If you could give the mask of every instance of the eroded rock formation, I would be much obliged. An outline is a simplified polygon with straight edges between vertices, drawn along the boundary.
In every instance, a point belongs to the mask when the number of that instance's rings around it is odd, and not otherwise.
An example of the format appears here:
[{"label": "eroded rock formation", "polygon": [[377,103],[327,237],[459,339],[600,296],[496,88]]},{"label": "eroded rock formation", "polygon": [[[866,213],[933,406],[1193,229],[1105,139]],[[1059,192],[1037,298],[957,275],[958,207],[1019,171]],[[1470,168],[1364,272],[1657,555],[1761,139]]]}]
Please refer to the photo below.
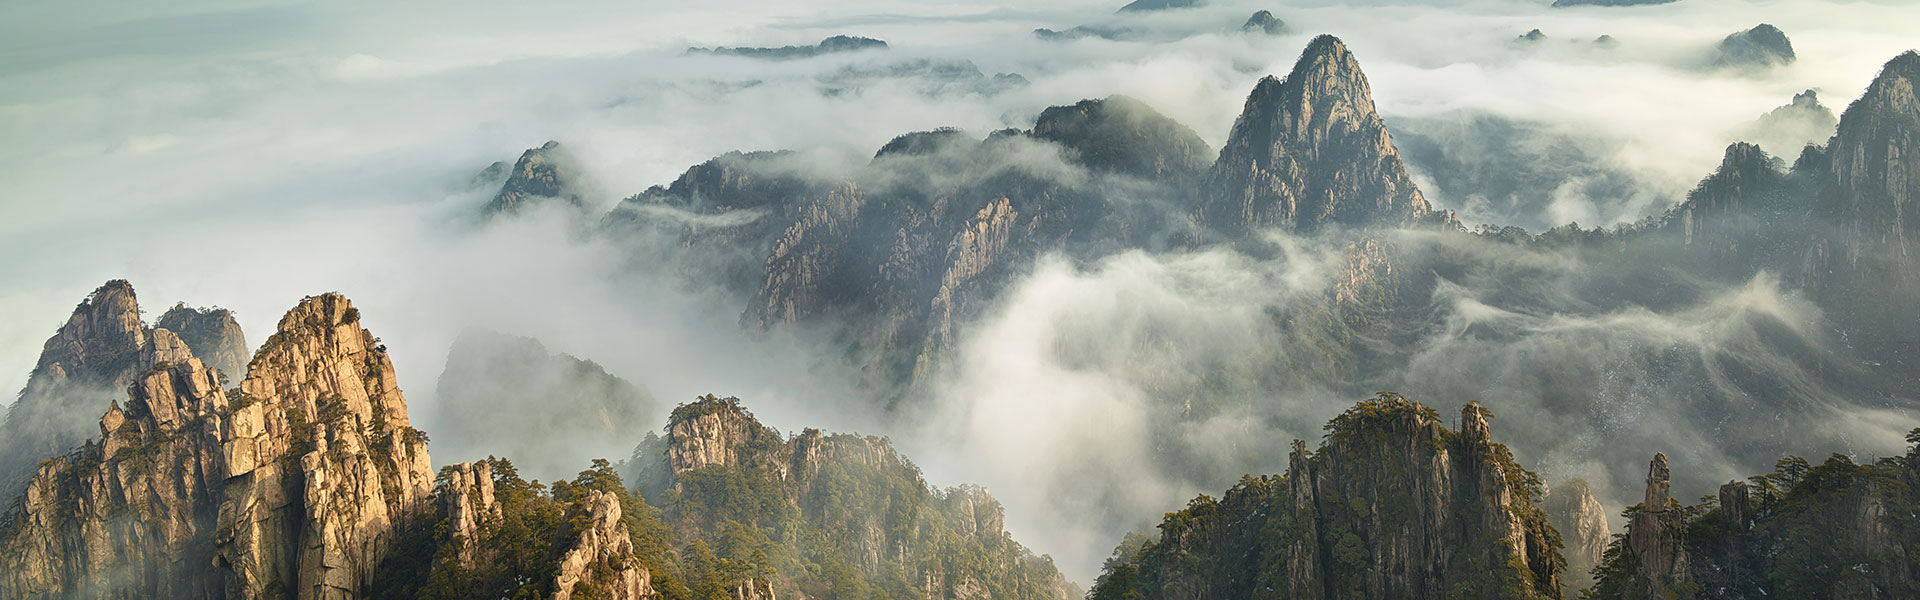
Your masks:
[{"label": "eroded rock formation", "polygon": [[1562,554],[1567,562],[1563,598],[1579,598],[1579,591],[1591,587],[1592,571],[1601,561],[1612,535],[1607,512],[1594,496],[1588,483],[1581,479],[1573,479],[1553,487],[1543,503],[1550,525],[1558,532],[1563,543]]},{"label": "eroded rock formation", "polygon": [[231,311],[223,308],[191,308],[180,302],[155,321],[155,327],[173,332],[209,367],[218,371],[226,382],[236,382],[245,376],[247,365],[251,357],[251,349]]},{"label": "eroded rock formation", "polygon": [[0,596],[11,598],[364,598],[376,565],[384,557],[395,522],[421,511],[432,482],[423,435],[411,427],[386,351],[358,323],[358,312],[343,296],[329,294],[305,299],[281,320],[278,330],[255,356],[235,395],[222,391],[213,371],[191,356],[160,362],[138,379],[124,408],[114,404],[99,421],[103,442],[42,464],[0,541],[8,561]]},{"label": "eroded rock formation", "polygon": [[[549,141],[540,147],[526,150],[506,172],[506,178],[496,195],[483,209],[483,214],[490,216],[517,213],[525,210],[544,199],[561,201],[575,208],[582,208],[584,201],[579,192],[576,169],[572,155],[556,141]],[[490,177],[487,172],[480,177]]]},{"label": "eroded rock formation", "polygon": [[1339,39],[1324,35],[1312,41],[1285,80],[1268,77],[1257,83],[1205,183],[1203,196],[1194,216],[1204,227],[1237,234],[1266,227],[1309,232],[1330,226],[1354,227],[1407,224],[1427,217],[1433,211],[1408,175],[1386,129],[1375,110],[1368,83],[1352,53]]},{"label": "eroded rock formation", "polygon": [[[133,286],[123,279],[104,283],[79,304],[64,325],[45,342],[41,356],[17,400],[9,407],[4,426],[0,426],[0,494],[10,497],[17,494],[42,460],[72,451],[98,432],[97,418],[114,400],[125,397],[127,386],[153,366],[185,361],[196,355],[216,356],[224,364],[234,352],[246,352],[244,339],[229,317],[222,322],[163,320],[161,328],[148,328],[142,321]],[[190,333],[178,335],[165,326],[173,324]],[[238,370],[224,376],[238,377]]]},{"label": "eroded rock formation", "polygon": [[1537,480],[1515,463],[1504,445],[1491,442],[1486,410],[1472,403],[1462,409],[1459,432],[1446,430],[1433,410],[1388,393],[1355,406],[1329,425],[1329,439],[1314,453],[1296,440],[1286,476],[1247,477],[1218,500],[1203,495],[1161,523],[1161,538],[1108,570],[1095,587],[1091,598],[1218,598],[1241,597],[1332,598],[1553,598],[1561,595],[1560,559],[1542,510]]},{"label": "eroded rock formation", "polygon": [[571,600],[576,597],[618,600],[638,600],[657,597],[651,586],[650,573],[638,564],[627,526],[622,522],[621,505],[613,494],[594,491],[587,500],[586,507],[576,519],[584,519],[586,526],[581,529],[575,542],[561,557],[554,587],[554,600]]}]

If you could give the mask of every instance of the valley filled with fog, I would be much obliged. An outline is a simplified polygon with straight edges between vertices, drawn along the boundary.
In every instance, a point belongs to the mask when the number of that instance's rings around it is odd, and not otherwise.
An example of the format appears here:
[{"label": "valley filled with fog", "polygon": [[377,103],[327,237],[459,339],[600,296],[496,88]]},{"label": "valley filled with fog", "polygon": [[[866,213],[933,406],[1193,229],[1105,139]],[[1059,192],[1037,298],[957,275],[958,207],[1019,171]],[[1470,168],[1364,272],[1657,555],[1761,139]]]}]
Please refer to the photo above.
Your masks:
[{"label": "valley filled with fog", "polygon": [[[1326,421],[1379,390],[1393,390],[1448,414],[1471,400],[1491,409],[1495,434],[1549,485],[1582,477],[1611,514],[1637,501],[1651,452],[1674,458],[1674,497],[1693,498],[1794,455],[1898,456],[1919,418],[1907,301],[1825,287],[1829,271],[1769,250],[1811,236],[1785,217],[1740,230],[1768,241],[1694,258],[1695,226],[1676,211],[1713,173],[1741,174],[1731,142],[1757,143],[1784,182],[1807,144],[1824,145],[1888,60],[1915,46],[1911,3],[1687,1],[1651,6],[1550,8],[1545,1],[1211,3],[1189,10],[1116,13],[1113,3],[856,2],[407,3],[373,8],[321,3],[126,4],[107,14],[38,0],[0,6],[0,257],[0,390],[25,389],[47,337],[101,281],[129,279],[155,317],[176,302],[229,308],[256,345],[303,296],[344,293],[388,350],[417,428],[432,434],[433,467],[508,454],[529,479],[567,479],[594,458],[626,461],[675,406],[705,394],[739,397],[769,427],[882,434],[936,486],[980,484],[1004,505],[1006,531],[1086,586],[1127,531],[1151,532],[1166,513],[1250,474],[1283,473],[1293,439],[1319,442]],[[1193,233],[1194,202],[1264,76],[1285,77],[1320,34],[1335,34],[1357,61],[1407,176],[1450,229],[1408,220],[1367,232],[1251,225],[1234,240]],[[899,252],[939,266],[881,280],[782,287],[783,282],[916,243],[889,221],[834,220],[839,249],[766,255],[819,242],[755,225],[791,209],[794,224],[837,218],[829,201],[848,194],[906,206],[924,198],[1001,199],[1022,190],[1069,207],[1027,226],[1037,245],[1016,250],[935,243]],[[1107,168],[1074,149],[1071,115],[1046,109],[1112,97],[1113,118],[1169,148],[1162,163]],[[745,157],[726,177],[822,198],[820,209],[710,207],[672,186],[690,169],[729,152],[793,151]],[[511,168],[552,139],[561,195],[497,211]],[[1721,42],[1763,22],[1786,32],[1796,58],[1780,65],[1730,63]],[[812,46],[839,34],[884,40],[885,46],[778,58],[689,49]],[[1258,9],[1285,22],[1277,33],[1242,30]],[[1912,257],[1873,263],[1911,275]],[[898,137],[948,128],[911,148]],[[100,411],[72,417],[91,429]]]}]

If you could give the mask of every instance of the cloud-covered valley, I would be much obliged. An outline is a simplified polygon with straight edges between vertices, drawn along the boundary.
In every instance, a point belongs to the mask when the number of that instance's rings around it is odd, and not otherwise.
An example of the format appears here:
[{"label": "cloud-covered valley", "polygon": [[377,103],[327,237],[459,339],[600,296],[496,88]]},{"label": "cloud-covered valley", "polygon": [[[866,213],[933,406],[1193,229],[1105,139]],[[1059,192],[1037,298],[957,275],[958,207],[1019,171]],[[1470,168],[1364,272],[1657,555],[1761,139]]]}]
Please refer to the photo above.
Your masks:
[{"label": "cloud-covered valley", "polygon": [[[555,350],[592,360],[671,404],[708,392],[739,396],[781,430],[815,427],[890,435],[936,484],[983,483],[1007,504],[1009,529],[1086,582],[1125,529],[1144,530],[1195,493],[1284,468],[1286,448],[1358,398],[1386,388],[1442,408],[1477,399],[1495,410],[1495,430],[1548,480],[1585,476],[1618,508],[1652,446],[1690,465],[1676,496],[1767,468],[1779,453],[1892,453],[1916,421],[1910,400],[1832,383],[1851,368],[1817,304],[1770,272],[1730,281],[1662,279],[1662,294],[1599,298],[1592,290],[1639,281],[1574,250],[1399,232],[1385,238],[1407,290],[1421,290],[1419,314],[1395,316],[1396,337],[1338,340],[1322,327],[1355,264],[1345,242],[1277,234],[1268,255],[1225,248],[1113,253],[1090,261],[1049,254],[1018,270],[1006,294],[958,332],[953,359],[921,389],[927,403],[895,412],[873,410],[857,359],[844,356],[827,325],[758,331],[741,327],[741,297],[683,282],[667,254],[635,252],[652,240],[608,239],[559,209],[484,222],[475,215],[495,190],[468,185],[484,166],[559,139],[576,155],[592,217],[711,158],[734,150],[798,150],[792,170],[825,180],[870,176],[873,153],[900,133],[956,126],[976,139],[1006,127],[1029,128],[1044,108],[1119,94],[1138,99],[1220,148],[1258,78],[1284,74],[1313,35],[1337,33],[1363,61],[1377,103],[1429,200],[1471,224],[1613,227],[1664,213],[1718,165],[1728,142],[1745,138],[1779,146],[1814,134],[1754,130],[1756,120],[1811,88],[1836,114],[1861,93],[1884,61],[1912,45],[1910,6],[1897,2],[1683,2],[1635,9],[1547,9],[1545,1],[1221,3],[1166,14],[1114,15],[1110,3],[1078,1],[1013,6],[976,2],[583,2],[561,5],[188,3],[98,11],[33,0],[0,9],[0,228],[0,389],[21,389],[46,337],[84,293],[110,278],[131,279],[150,306],[215,304],[234,309],[256,343],[301,296],[336,290],[351,296],[390,348],[421,427],[433,432],[445,401],[433,392],[453,340],[470,326],[537,338]],[[1767,71],[1704,67],[1721,38],[1764,21],[1789,34],[1799,60]],[[840,33],[884,39],[891,47],[782,62],[686,53],[688,47],[810,45]],[[1036,143],[1018,155],[1021,166],[1062,182],[1099,178],[1063,161],[1055,146]],[[1031,32],[1085,25],[1127,27],[1141,35],[1053,42]],[[1265,8],[1288,23],[1280,36],[1243,34],[1240,23]],[[978,78],[1017,73],[1028,84],[983,88]],[[940,172],[905,172],[908,183],[939,182]],[[1799,148],[1765,148],[1792,161]],[[1547,39],[1516,44],[1532,28]]]}]

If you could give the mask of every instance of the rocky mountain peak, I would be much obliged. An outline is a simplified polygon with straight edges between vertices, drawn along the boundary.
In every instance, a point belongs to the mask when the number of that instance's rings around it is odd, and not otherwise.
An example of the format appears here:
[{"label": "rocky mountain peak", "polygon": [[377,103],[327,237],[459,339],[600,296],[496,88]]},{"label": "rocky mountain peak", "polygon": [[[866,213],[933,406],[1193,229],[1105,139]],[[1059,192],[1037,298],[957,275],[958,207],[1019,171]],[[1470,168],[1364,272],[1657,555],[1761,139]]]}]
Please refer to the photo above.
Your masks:
[{"label": "rocky mountain peak", "polygon": [[219,308],[190,308],[184,303],[179,303],[160,317],[155,323],[157,330],[169,331],[178,336],[204,362],[230,380],[236,380],[244,375],[251,348],[247,345],[244,334],[230,310]]},{"label": "rocky mountain peak", "polygon": [[755,466],[775,469],[784,473],[787,462],[777,449],[784,448],[784,442],[779,432],[760,423],[740,403],[737,397],[720,398],[710,394],[676,408],[671,414],[667,430],[667,461],[672,473],[676,475],[714,465],[737,467]]},{"label": "rocky mountain peak", "polygon": [[1671,497],[1671,475],[1667,455],[1658,452],[1650,463],[1643,503],[1631,511],[1625,543],[1634,565],[1645,577],[1638,582],[1648,597],[1663,597],[1690,582],[1688,559],[1683,547],[1681,537],[1685,523],[1685,512],[1680,504]]},{"label": "rocky mountain peak", "polygon": [[1405,224],[1430,214],[1431,209],[1408,175],[1374,104],[1368,82],[1352,52],[1337,38],[1324,34],[1311,42],[1284,81],[1268,77],[1257,83],[1208,177],[1197,215],[1199,223],[1230,234],[1266,227],[1307,230],[1336,225],[1350,227]]},{"label": "rocky mountain peak", "polygon": [[571,178],[575,177],[572,155],[556,141],[548,141],[540,147],[526,150],[513,165],[499,191],[483,210],[485,215],[512,214],[522,210],[543,198],[561,200],[575,207],[582,207],[584,201],[572,186]]},{"label": "rocky mountain peak", "polygon": [[1888,253],[1902,258],[1914,256],[1914,231],[1920,227],[1920,220],[1908,215],[1920,201],[1920,94],[1915,93],[1920,80],[1920,54],[1909,50],[1888,62],[1863,95],[1843,112],[1837,131],[1828,146],[1833,188],[1838,194],[1839,221],[1850,231],[1849,260],[1857,260],[1862,253],[1884,248]]},{"label": "rocky mountain peak", "polygon": [[561,557],[554,585],[554,600],[601,598],[616,600],[640,600],[658,598],[653,589],[650,572],[638,564],[629,530],[622,517],[622,509],[618,498],[609,492],[591,491],[583,505],[571,519],[585,524],[578,532],[574,545]]},{"label": "rocky mountain peak", "polygon": [[1790,64],[1797,58],[1790,41],[1784,32],[1770,24],[1762,23],[1749,30],[1733,33],[1726,37],[1717,47],[1716,65],[1724,67],[1769,67]]},{"label": "rocky mountain peak", "polygon": [[126,280],[112,280],[96,289],[81,302],[58,332],[44,344],[36,371],[59,369],[70,377],[90,372],[113,370],[112,366],[133,359],[147,343],[147,330],[139,316],[139,307],[133,287]]},{"label": "rocky mountain peak", "polygon": [[[1463,406],[1461,431],[1446,431],[1436,410],[1391,393],[1383,393],[1346,410],[1326,426],[1328,436],[1317,452],[1308,453],[1305,442],[1295,441],[1285,476],[1248,476],[1218,499],[1203,495],[1163,520],[1160,539],[1107,572],[1088,597],[1098,600],[1125,598],[1214,598],[1275,596],[1298,598],[1544,598],[1560,594],[1559,559],[1544,513],[1538,508],[1540,490],[1504,445],[1491,441],[1490,412],[1475,403]],[[1226,576],[1193,578],[1186,566],[1200,563]]]},{"label": "rocky mountain peak", "polygon": [[1161,181],[1183,179],[1200,173],[1214,156],[1212,149],[1191,129],[1131,97],[1116,95],[1101,100],[1085,100],[1073,105],[1049,107],[1039,115],[1032,130],[1033,137],[1059,143],[1075,153],[1080,163],[1096,171],[1119,172]]},{"label": "rocky mountain peak", "polygon": [[189,343],[165,329],[149,329],[142,321],[133,285],[124,280],[112,280],[97,288],[82,301],[59,330],[44,343],[42,353],[25,387],[7,414],[6,423],[0,429],[0,494],[15,494],[42,459],[70,452],[96,432],[94,420],[116,398],[123,396],[128,385],[156,364],[181,362],[196,354]]},{"label": "rocky mountain peak", "polygon": [[289,312],[252,362],[236,397],[223,392],[219,379],[165,329],[152,330],[148,353],[155,363],[135,377],[124,403],[110,402],[99,420],[100,441],[40,464],[0,542],[0,597],[364,598],[397,524],[421,510],[431,483],[424,436],[411,427],[386,353],[358,323],[358,312],[344,296],[327,294],[306,299]]},{"label": "rocky mountain peak", "polygon": [[1276,17],[1268,10],[1259,10],[1252,14],[1248,20],[1242,25],[1242,31],[1249,33],[1263,33],[1267,35],[1278,35],[1285,32],[1286,26],[1284,22]]}]

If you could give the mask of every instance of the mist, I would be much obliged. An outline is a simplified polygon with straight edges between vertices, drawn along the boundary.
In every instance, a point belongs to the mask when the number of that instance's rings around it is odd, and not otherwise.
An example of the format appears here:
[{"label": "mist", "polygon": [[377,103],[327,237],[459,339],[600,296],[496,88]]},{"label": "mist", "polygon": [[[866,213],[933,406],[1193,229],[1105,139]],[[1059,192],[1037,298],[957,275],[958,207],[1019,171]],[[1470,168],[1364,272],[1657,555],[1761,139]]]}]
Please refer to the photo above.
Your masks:
[{"label": "mist", "polygon": [[[743,331],[738,300],[662,276],[630,243],[586,234],[576,215],[550,210],[482,223],[472,216],[493,192],[465,185],[481,168],[551,139],[565,142],[595,183],[586,202],[600,210],[728,150],[806,150],[821,170],[849,169],[899,133],[952,126],[978,133],[1028,125],[1044,107],[1125,93],[1185,124],[1218,148],[1257,78],[1284,72],[1313,34],[1337,33],[1357,52],[1389,128],[1418,124],[1438,148],[1489,143],[1461,124],[1482,116],[1529,125],[1498,144],[1547,148],[1572,136],[1591,172],[1505,163],[1539,159],[1531,149],[1481,165],[1491,173],[1528,172],[1622,183],[1521,187],[1511,202],[1476,200],[1470,185],[1440,186],[1442,162],[1408,158],[1430,200],[1474,223],[1613,226],[1670,208],[1760,116],[1811,88],[1836,112],[1861,91],[1883,61],[1912,45],[1910,7],[1896,2],[1680,3],[1635,9],[1547,9],[1544,1],[1220,3],[1178,13],[1114,16],[1115,3],[1072,1],[1012,6],[978,2],[579,2],[561,6],[424,2],[367,9],[331,3],[120,3],[110,9],[34,0],[0,7],[0,198],[0,389],[21,389],[44,341],[85,293],[109,278],[131,279],[151,312],[180,301],[231,308],[257,343],[303,295],[344,292],[390,349],[419,427],[435,432],[435,385],[455,336],[470,326],[537,338],[552,350],[595,361],[669,406],[708,392],[742,397],[768,425],[892,435],[936,484],[983,483],[1007,504],[1010,531],[1084,583],[1126,529],[1147,530],[1164,512],[1247,473],[1281,472],[1290,439],[1317,439],[1320,424],[1377,384],[1443,409],[1476,399],[1496,410],[1495,435],[1551,481],[1581,475],[1609,494],[1632,488],[1646,443],[1672,447],[1681,491],[1764,469],[1769,451],[1890,453],[1913,415],[1852,400],[1802,376],[1799,349],[1825,345],[1816,308],[1765,276],[1730,286],[1705,283],[1669,307],[1589,306],[1561,297],[1564,314],[1517,314],[1477,292],[1494,283],[1447,280],[1431,300],[1439,332],[1391,380],[1345,379],[1311,333],[1275,325],[1275,315],[1318,314],[1347,250],[1324,240],[1279,238],[1283,258],[1264,261],[1221,248],[1158,256],[1130,252],[1088,265],[1053,258],[1035,264],[983,321],[965,328],[955,364],[934,385],[931,408],[893,418],[869,410],[856,374],[823,330]],[[1805,436],[1766,432],[1757,444],[1726,450],[1726,431],[1686,429],[1699,419],[1665,419],[1668,397],[1731,398],[1714,353],[1785,367],[1771,383],[1818,419]],[[1702,70],[1701,60],[1724,35],[1762,22],[1787,31],[1800,60],[1762,73]],[[685,54],[686,47],[809,45],[836,33],[886,39],[892,49],[781,62]],[[1583,267],[1578,257],[1491,245],[1452,249],[1561,282]],[[1018,73],[1031,85],[995,91],[943,84],[914,61],[969,61],[985,75]],[[1522,375],[1555,368],[1606,401],[1590,411]],[[1128,26],[1138,37],[1045,42],[1030,32],[1089,24]],[[1245,36],[1238,25],[1257,9],[1271,9],[1290,29],[1282,36]],[[1671,370],[1671,381],[1618,381],[1616,372]],[[1528,48],[1510,42],[1534,27],[1550,37]],[[1610,50],[1589,43],[1603,33],[1621,42]]]}]

